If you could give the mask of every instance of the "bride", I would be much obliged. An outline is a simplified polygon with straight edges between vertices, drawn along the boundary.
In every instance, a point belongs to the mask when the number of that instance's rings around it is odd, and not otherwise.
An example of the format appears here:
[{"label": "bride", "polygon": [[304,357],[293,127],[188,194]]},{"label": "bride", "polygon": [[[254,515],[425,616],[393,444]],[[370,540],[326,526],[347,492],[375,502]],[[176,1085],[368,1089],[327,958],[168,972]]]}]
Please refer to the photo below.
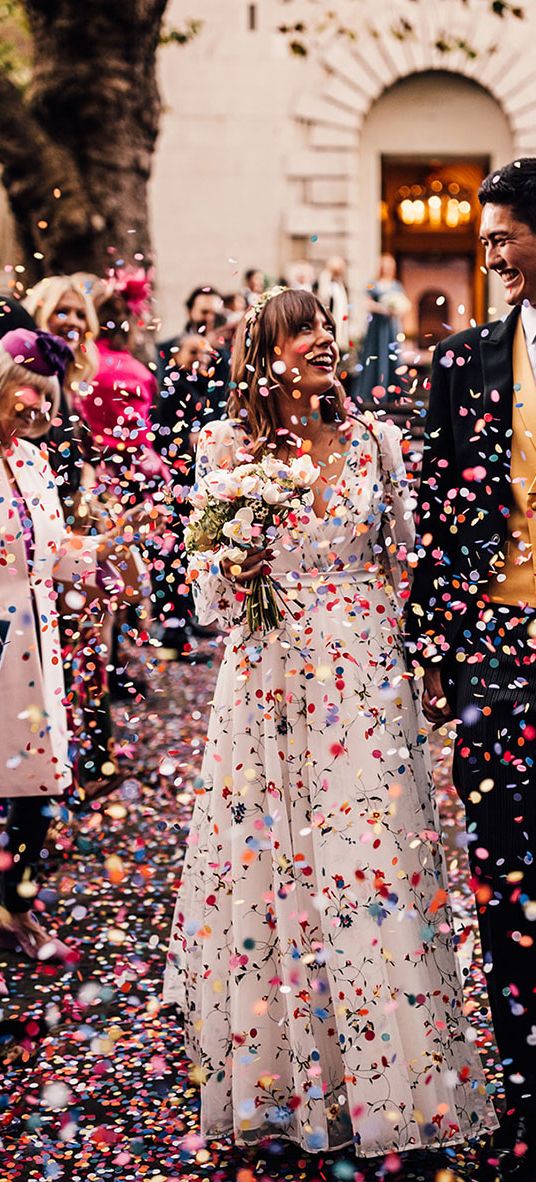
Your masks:
[{"label": "bride", "polygon": [[[207,425],[198,442],[197,478],[267,452],[285,461],[306,454],[320,470],[312,505],[301,517],[299,542],[283,525],[270,549],[250,552],[239,570],[223,551],[193,555],[194,590],[201,623],[224,622],[230,629],[216,690],[171,938],[164,993],[184,1011],[187,1051],[201,1086],[201,1128],[205,1137],[233,1133],[239,1144],[251,1144],[271,1135],[286,1138],[313,1152],[354,1143],[358,1157],[456,1143],[497,1127],[477,1052],[467,1032],[452,945],[452,926],[426,740],[404,657],[400,618],[408,583],[402,567],[413,539],[413,503],[407,486],[397,427],[348,416],[336,377],[338,355],[332,318],[312,294],[281,289],[266,294],[247,314],[235,347],[228,421]],[[249,633],[243,604],[253,577],[269,570],[286,602],[282,624],[267,634]]]}]

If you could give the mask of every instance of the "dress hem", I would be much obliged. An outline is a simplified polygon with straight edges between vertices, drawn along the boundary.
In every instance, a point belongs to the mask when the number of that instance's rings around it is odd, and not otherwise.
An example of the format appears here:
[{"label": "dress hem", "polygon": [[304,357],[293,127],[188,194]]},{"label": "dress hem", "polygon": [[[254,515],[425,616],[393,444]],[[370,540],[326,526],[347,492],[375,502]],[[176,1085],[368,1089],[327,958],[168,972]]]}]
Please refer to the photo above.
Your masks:
[{"label": "dress hem", "polygon": [[235,1145],[244,1148],[253,1148],[268,1141],[283,1141],[312,1156],[322,1153],[335,1153],[348,1148],[353,1148],[356,1158],[371,1159],[381,1158],[391,1153],[403,1154],[429,1150],[439,1150],[459,1146],[466,1146],[471,1142],[483,1137],[490,1135],[500,1127],[497,1119],[496,1122],[472,1132],[465,1137],[444,1141],[433,1141],[402,1147],[396,1144],[388,1145],[379,1150],[372,1152],[361,1151],[351,1139],[336,1145],[323,1146],[317,1149],[310,1148],[298,1141],[284,1134],[267,1134],[255,1140],[243,1140],[230,1129],[222,1130],[203,1130],[202,1136],[208,1140],[224,1137],[232,1138]]}]

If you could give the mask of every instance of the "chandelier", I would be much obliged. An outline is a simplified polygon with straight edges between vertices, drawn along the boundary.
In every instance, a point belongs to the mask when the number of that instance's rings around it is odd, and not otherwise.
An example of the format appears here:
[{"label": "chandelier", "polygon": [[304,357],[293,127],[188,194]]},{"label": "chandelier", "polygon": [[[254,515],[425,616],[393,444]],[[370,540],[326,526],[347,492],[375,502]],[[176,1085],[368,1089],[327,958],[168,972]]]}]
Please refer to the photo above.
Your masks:
[{"label": "chandelier", "polygon": [[436,178],[429,183],[401,186],[397,192],[395,212],[397,217],[405,226],[434,231],[456,229],[472,222],[473,208],[470,194],[463,191],[457,182],[442,181]]}]

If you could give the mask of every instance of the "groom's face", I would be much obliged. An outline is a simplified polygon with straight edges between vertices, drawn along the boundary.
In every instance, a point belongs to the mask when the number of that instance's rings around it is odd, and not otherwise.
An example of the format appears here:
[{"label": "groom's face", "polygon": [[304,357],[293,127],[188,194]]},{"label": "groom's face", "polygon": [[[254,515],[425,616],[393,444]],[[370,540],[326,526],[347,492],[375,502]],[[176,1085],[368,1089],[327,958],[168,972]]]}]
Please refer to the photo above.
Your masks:
[{"label": "groom's face", "polygon": [[521,304],[525,300],[536,306],[536,235],[527,224],[516,217],[511,207],[489,203],[483,206],[480,229],[480,238],[485,250],[486,267],[499,275],[503,283],[505,301],[511,305]]}]

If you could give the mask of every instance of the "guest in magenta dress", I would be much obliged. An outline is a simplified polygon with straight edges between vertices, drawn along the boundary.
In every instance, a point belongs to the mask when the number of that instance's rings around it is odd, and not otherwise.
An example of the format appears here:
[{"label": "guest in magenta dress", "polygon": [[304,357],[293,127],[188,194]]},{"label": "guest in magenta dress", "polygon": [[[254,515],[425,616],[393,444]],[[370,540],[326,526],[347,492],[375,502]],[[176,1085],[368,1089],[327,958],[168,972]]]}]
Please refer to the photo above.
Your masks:
[{"label": "guest in magenta dress", "polygon": [[143,282],[134,277],[128,277],[124,280],[114,280],[100,299],[97,295],[100,335],[97,344],[99,356],[99,368],[92,386],[80,397],[79,408],[91,435],[93,453],[98,450],[101,460],[99,473],[109,491],[122,496],[129,495],[133,503],[169,479],[169,469],[154,447],[154,434],[151,424],[151,410],[156,400],[158,390],[156,378],[149,368],[134,355],[136,326],[144,296],[139,287]]},{"label": "guest in magenta dress", "polygon": [[[157,382],[153,373],[136,355],[150,288],[147,276],[143,271],[114,276],[107,285],[96,285],[93,292],[100,323],[100,335],[98,341],[99,369],[92,385],[79,400],[79,411],[88,429],[92,454],[101,457],[97,466],[99,494],[103,509],[113,519],[115,506],[119,503],[124,508],[145,502],[171,483],[171,471],[154,447],[155,436],[151,424],[151,410],[157,395]],[[130,681],[125,660],[118,649],[119,634],[117,624],[102,633],[108,649],[108,664],[114,666],[107,679],[112,699],[128,699],[135,690],[143,690],[143,683]],[[165,579],[165,557],[157,547],[150,552],[154,583]]]}]

